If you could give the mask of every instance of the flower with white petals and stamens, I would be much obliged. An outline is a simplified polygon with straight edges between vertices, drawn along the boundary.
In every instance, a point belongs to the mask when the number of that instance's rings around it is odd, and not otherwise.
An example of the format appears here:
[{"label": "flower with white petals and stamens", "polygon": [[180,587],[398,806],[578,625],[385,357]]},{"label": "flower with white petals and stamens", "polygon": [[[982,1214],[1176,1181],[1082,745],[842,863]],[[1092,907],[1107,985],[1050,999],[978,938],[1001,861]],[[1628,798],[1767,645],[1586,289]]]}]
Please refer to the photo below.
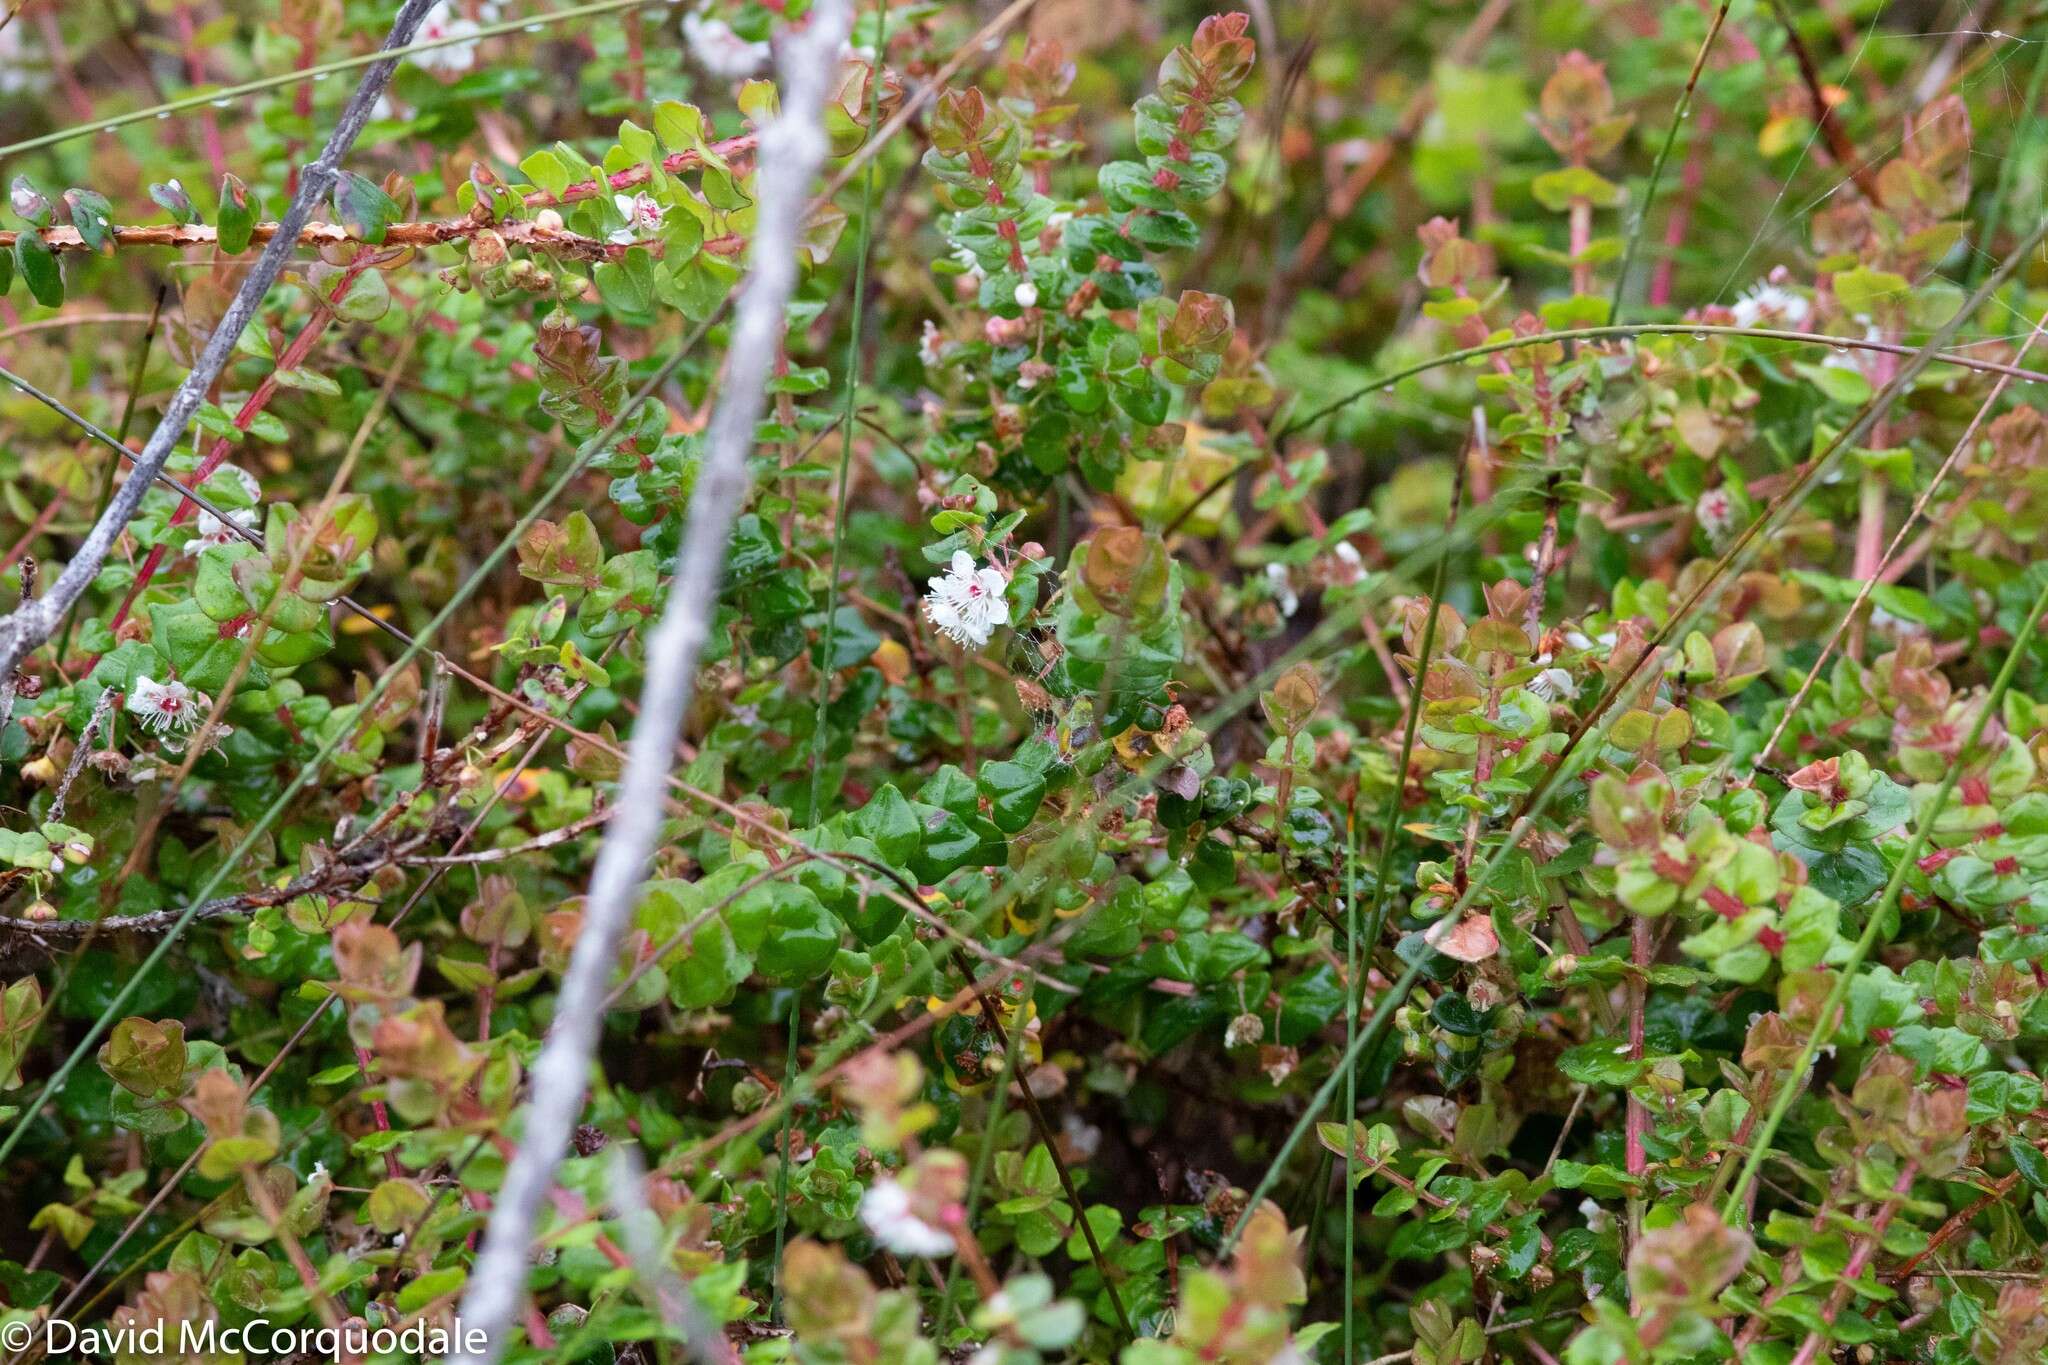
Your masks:
[{"label": "flower with white petals and stamens", "polygon": [[975,559],[965,551],[955,551],[946,574],[928,579],[930,588],[924,600],[924,612],[943,635],[961,645],[978,648],[988,642],[995,627],[1009,624],[1009,610],[1005,594],[1008,584],[1001,572],[992,567],[977,567]]},{"label": "flower with white petals and stamens", "polygon": [[910,1191],[894,1178],[882,1177],[866,1191],[859,1206],[860,1219],[879,1243],[898,1255],[924,1257],[948,1255],[956,1249],[956,1241],[951,1234],[919,1217],[912,1211]]},{"label": "flower with white petals and stamens", "polygon": [[255,508],[230,509],[227,522],[207,511],[202,511],[198,516],[195,535],[186,543],[184,554],[189,557],[198,556],[208,549],[228,546],[237,543],[244,543],[243,538],[230,528],[228,522],[253,532],[258,522],[258,512]]},{"label": "flower with white petals and stamens", "polygon": [[196,726],[211,706],[211,700],[206,694],[194,691],[182,682],[175,680],[160,684],[145,675],[137,677],[127,699],[126,710],[136,717],[144,729],[154,733],[181,736]]},{"label": "flower with white petals and stamens", "polygon": [[1554,666],[1545,668],[1525,684],[1527,690],[1547,703],[1563,699],[1575,699],[1579,693],[1579,688],[1567,670]]},{"label": "flower with white petals and stamens", "polygon": [[1759,282],[1744,292],[1731,308],[1736,325],[1747,328],[1763,325],[1786,324],[1796,326],[1804,322],[1810,313],[1810,304],[1804,296],[1772,282]]},{"label": "flower with white petals and stamens", "polygon": [[477,41],[470,36],[479,32],[479,24],[457,14],[449,0],[441,0],[421,22],[415,41],[422,42],[444,39],[470,39],[411,54],[411,60],[420,68],[438,73],[461,74],[474,66]]},{"label": "flower with white petals and stamens", "polygon": [[1716,488],[1705,491],[1696,501],[1694,512],[1695,519],[1709,537],[1717,539],[1725,534],[1732,524],[1735,514],[1733,499],[1725,489]]},{"label": "flower with white petals and stamens", "polygon": [[625,220],[625,226],[609,234],[608,241],[617,244],[631,244],[651,236],[659,231],[665,214],[665,207],[650,195],[643,192],[630,195],[618,194],[614,196],[615,207]]},{"label": "flower with white petals and stamens", "polygon": [[744,78],[760,70],[768,61],[771,52],[768,43],[743,40],[723,19],[692,12],[682,19],[682,32],[693,58],[711,74],[732,79]]}]

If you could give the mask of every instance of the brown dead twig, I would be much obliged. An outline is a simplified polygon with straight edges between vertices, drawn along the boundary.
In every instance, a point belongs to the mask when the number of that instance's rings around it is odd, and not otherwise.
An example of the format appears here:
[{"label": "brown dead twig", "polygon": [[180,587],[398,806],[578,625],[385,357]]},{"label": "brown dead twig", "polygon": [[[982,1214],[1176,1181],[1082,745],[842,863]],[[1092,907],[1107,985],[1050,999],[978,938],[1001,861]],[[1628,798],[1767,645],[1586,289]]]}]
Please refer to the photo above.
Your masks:
[{"label": "brown dead twig", "polygon": [[[494,221],[484,213],[464,217],[388,224],[374,242],[337,223],[308,222],[298,231],[298,245],[313,248],[353,243],[383,246],[429,247],[469,239],[485,229],[495,231],[509,244],[545,254],[592,261],[617,259],[634,245],[658,248],[659,243],[611,242],[518,219]],[[205,224],[159,224],[110,227],[107,238],[113,248],[172,247],[217,247],[218,229]],[[621,191],[646,183],[653,177],[652,165],[642,164],[606,176],[602,185],[596,179],[570,185],[559,195],[539,189],[520,197],[526,207],[541,208],[591,199],[608,190]],[[36,233],[57,254],[87,253],[92,250],[75,227],[55,226]],[[661,170],[673,175],[710,164],[710,158],[688,149],[662,159]],[[751,152],[757,139],[750,133],[712,145],[712,156],[720,160]],[[261,247],[278,235],[278,222],[257,222],[251,229],[250,245]],[[12,250],[19,232],[0,229],[0,249]]]},{"label": "brown dead twig", "polygon": [[[388,224],[377,246],[421,248],[469,239],[484,230],[496,231],[506,242],[536,252],[575,259],[603,261],[619,257],[632,246],[649,243],[614,243],[560,229],[551,230],[529,220],[492,221],[477,216],[448,219]],[[109,241],[117,248],[167,247],[181,248],[218,246],[218,230],[206,224],[119,226],[109,231]],[[310,221],[298,233],[299,246],[320,247],[370,243],[340,224]],[[75,227],[41,229],[42,240],[54,253],[75,254],[91,252]],[[261,246],[277,235],[279,223],[263,222],[251,228],[251,245]],[[0,230],[0,249],[12,250],[18,232]]]},{"label": "brown dead twig", "polygon": [[[354,893],[387,868],[434,864],[438,859],[424,851],[457,833],[452,812],[441,812],[424,827],[401,835],[365,841],[338,854],[314,852],[315,867],[279,886],[263,887],[203,903],[192,916],[200,921],[235,917],[309,896],[340,897]],[[165,909],[140,914],[75,920],[0,917],[0,958],[55,951],[100,934],[154,935],[168,932],[182,917],[182,909]]]}]

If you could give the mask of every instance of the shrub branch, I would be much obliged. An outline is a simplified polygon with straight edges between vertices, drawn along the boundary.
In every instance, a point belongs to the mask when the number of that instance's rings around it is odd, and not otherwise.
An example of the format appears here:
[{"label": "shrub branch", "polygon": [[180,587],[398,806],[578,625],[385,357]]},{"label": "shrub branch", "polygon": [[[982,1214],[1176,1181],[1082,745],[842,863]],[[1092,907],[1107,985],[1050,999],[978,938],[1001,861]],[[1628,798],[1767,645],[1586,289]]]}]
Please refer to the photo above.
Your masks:
[{"label": "shrub branch", "polygon": [[[123,483],[48,593],[0,619],[0,683],[10,679],[22,660],[51,636],[70,608],[94,581],[119,535],[126,527],[225,366],[235,344],[283,268],[314,207],[327,196],[342,159],[348,154],[389,82],[397,60],[389,55],[369,66],[360,85],[348,101],[321,155],[307,168],[275,234],[254,263],[191,370],[171,398],[163,416],[134,461],[136,476]],[[382,48],[386,52],[409,43],[432,5],[429,0],[406,0]]]},{"label": "shrub branch", "polygon": [[557,1004],[554,1024],[533,1069],[523,1137],[510,1162],[459,1315],[483,1334],[484,1351],[455,1358],[463,1365],[492,1365],[501,1355],[523,1298],[533,1226],[582,1108],[589,1066],[617,950],[663,820],[662,795],[721,584],[728,531],[747,487],[746,463],[785,325],[785,306],[796,283],[796,248],[811,180],[829,150],[820,115],[851,19],[849,0],[823,0],[783,54],[783,108],[762,135],[758,232],[751,246],[750,275],[737,304],[725,386],[709,426],[707,445],[666,607],[647,649],[645,688],[613,819],[598,857],[584,919]]}]

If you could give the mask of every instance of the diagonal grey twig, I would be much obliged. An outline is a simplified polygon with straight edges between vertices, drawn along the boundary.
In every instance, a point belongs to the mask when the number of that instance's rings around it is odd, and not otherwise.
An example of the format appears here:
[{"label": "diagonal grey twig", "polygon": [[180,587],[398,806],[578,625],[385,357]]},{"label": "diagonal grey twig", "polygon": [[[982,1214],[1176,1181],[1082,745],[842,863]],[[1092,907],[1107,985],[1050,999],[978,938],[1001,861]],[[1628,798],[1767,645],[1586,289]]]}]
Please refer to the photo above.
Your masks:
[{"label": "diagonal grey twig", "polygon": [[661,620],[647,645],[640,708],[610,825],[595,868],[582,924],[557,1002],[552,1026],[530,1075],[530,1104],[457,1316],[466,1341],[481,1339],[481,1351],[452,1358],[452,1365],[494,1365],[504,1351],[524,1297],[533,1227],[581,1111],[608,985],[663,817],[665,782],[722,581],[728,535],[747,487],[746,465],[785,325],[785,308],[796,281],[798,235],[807,216],[809,186],[829,150],[820,114],[851,23],[850,0],[819,0],[803,29],[783,42],[781,110],[760,137],[757,230],[750,249],[750,271],[738,300],[724,386],[712,418],[675,573]]},{"label": "diagonal grey twig", "polygon": [[[0,712],[12,707],[17,667],[27,654],[50,637],[70,606],[96,577],[114,542],[164,466],[184,428],[270,284],[278,274],[299,226],[325,192],[388,82],[396,60],[389,51],[410,41],[434,0],[405,0],[382,49],[388,55],[369,66],[359,88],[351,95],[325,148],[307,171],[282,221],[293,224],[291,235],[268,247],[252,268],[190,374],[175,393],[165,415],[134,462],[135,470],[114,496],[48,596],[24,603],[0,622]],[[197,900],[184,912],[47,1078],[0,1141],[0,1162],[4,1162],[32,1128],[31,1119],[49,1102],[201,907]],[[253,835],[232,850],[198,895],[204,898],[222,883],[226,871],[247,849]],[[263,821],[266,825],[308,776],[304,770],[277,799]]]},{"label": "diagonal grey twig", "polygon": [[[314,209],[328,194],[341,160],[348,154],[389,81],[397,60],[394,56],[370,65],[317,159],[303,170],[297,192],[279,221],[277,234],[264,248],[134,462],[135,469],[118,490],[47,593],[0,619],[0,680],[10,680],[27,655],[50,638],[69,609],[94,582],[116,541],[135,513],[229,358],[232,348],[297,245],[300,231]],[[385,51],[409,44],[435,0],[406,0],[382,46]]]}]

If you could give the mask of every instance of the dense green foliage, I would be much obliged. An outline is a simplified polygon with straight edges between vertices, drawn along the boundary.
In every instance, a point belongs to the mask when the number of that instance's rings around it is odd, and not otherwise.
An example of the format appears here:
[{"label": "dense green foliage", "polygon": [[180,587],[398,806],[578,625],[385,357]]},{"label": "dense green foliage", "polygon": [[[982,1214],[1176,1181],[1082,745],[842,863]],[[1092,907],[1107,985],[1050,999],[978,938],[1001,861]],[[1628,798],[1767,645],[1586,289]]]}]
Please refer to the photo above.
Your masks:
[{"label": "dense green foliage", "polygon": [[[772,57],[806,0],[598,4],[565,16],[512,0],[444,0],[179,449],[82,598],[0,693],[0,1324],[447,1325],[521,1132],[529,1068],[552,1023],[665,597],[696,591],[716,609],[658,853],[615,974],[583,1122],[547,1207],[512,1356],[525,1361],[1193,1362],[2015,1362],[2048,1359],[2048,641],[2048,437],[2033,330],[2048,308],[2041,114],[2048,27],[1988,33],[1969,3],[1258,5],[1251,16],[1118,0],[1014,7],[862,0],[825,117],[830,160],[722,584],[672,582],[751,242]],[[70,557],[214,326],[391,19],[365,0],[25,4],[0,31],[0,364],[40,391],[0,389],[5,606],[34,600]]]}]

